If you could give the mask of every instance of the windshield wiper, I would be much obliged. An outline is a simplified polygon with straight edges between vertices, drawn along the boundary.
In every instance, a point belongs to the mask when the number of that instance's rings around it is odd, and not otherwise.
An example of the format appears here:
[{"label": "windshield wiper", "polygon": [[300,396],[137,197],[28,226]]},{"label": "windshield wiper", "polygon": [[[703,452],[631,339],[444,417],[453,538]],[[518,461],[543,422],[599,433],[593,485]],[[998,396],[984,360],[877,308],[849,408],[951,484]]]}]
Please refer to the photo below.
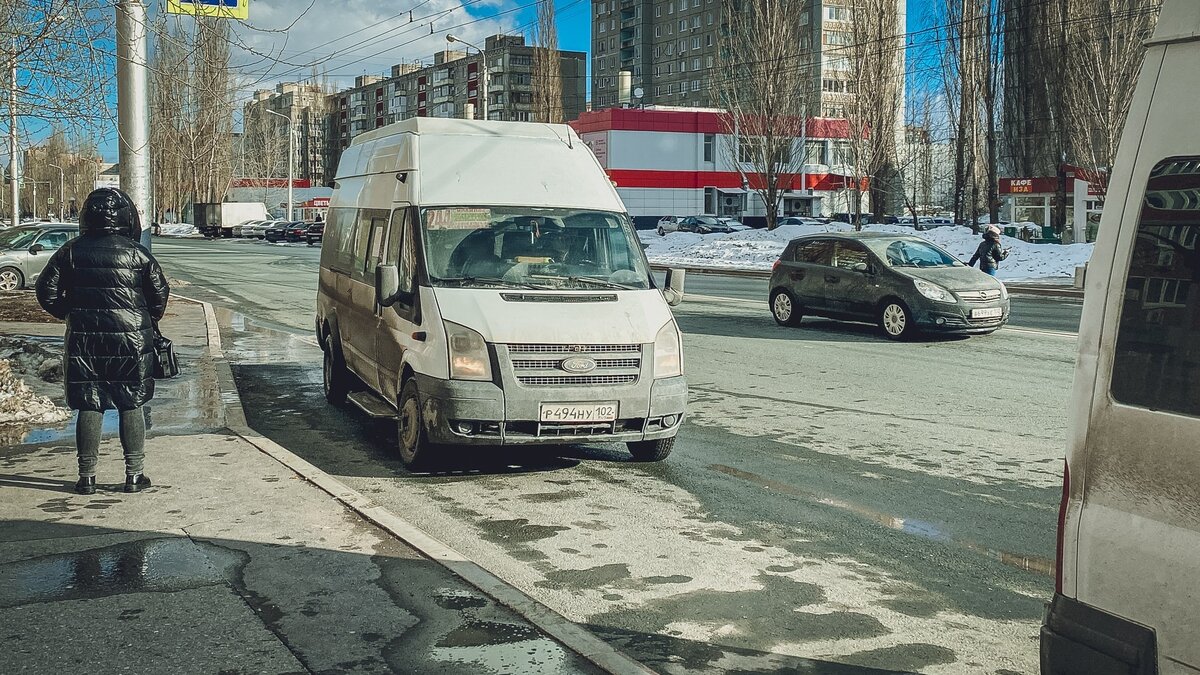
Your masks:
[{"label": "windshield wiper", "polygon": [[434,279],[435,281],[443,283],[455,283],[461,286],[478,283],[483,284],[501,285],[510,287],[540,290],[546,289],[547,287],[526,282],[506,280],[500,277],[484,276],[460,276]]},{"label": "windshield wiper", "polygon": [[606,279],[586,276],[569,276],[565,278],[569,281],[579,283],[589,283],[612,289],[636,290],[635,286],[613,282]]}]

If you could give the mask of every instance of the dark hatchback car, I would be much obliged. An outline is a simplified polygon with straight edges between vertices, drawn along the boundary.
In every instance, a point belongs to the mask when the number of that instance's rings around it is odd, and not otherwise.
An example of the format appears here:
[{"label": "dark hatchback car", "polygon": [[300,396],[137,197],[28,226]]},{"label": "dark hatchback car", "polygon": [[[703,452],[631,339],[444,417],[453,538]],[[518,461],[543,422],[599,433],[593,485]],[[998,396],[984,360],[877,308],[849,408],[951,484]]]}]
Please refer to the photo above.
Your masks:
[{"label": "dark hatchback car", "polygon": [[890,339],[903,339],[922,331],[968,334],[992,333],[1008,321],[1009,301],[1006,289],[998,280],[966,265],[932,243],[911,235],[876,233],[813,234],[790,241],[774,268],[770,284],[769,305],[777,324],[795,327],[804,315],[817,315],[836,319],[877,323]]},{"label": "dark hatchback car", "polygon": [[303,222],[297,221],[277,221],[268,228],[264,233],[264,237],[268,242],[293,241],[297,242],[304,240],[304,231],[307,225]]},{"label": "dark hatchback car", "polygon": [[691,216],[683,219],[678,223],[678,231],[692,232],[701,234],[724,233],[730,233],[735,231],[731,226],[715,217],[707,216]]},{"label": "dark hatchback car", "polygon": [[325,224],[323,221],[309,224],[305,232],[305,240],[308,245],[311,246],[315,243],[319,243],[323,241],[323,235]]}]

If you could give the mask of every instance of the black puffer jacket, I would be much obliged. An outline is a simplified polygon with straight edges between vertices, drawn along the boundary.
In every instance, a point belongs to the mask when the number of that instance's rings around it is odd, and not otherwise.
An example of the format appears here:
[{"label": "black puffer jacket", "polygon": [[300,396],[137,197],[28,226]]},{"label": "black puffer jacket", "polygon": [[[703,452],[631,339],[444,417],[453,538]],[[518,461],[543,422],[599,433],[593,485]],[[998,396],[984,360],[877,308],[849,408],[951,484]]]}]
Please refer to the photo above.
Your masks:
[{"label": "black puffer jacket", "polygon": [[982,271],[989,272],[997,270],[1000,262],[1007,258],[1008,252],[1003,249],[1000,244],[999,235],[989,231],[984,233],[983,238],[975,253],[969,261],[968,266],[973,266],[977,260]]},{"label": "black puffer jacket", "polygon": [[140,232],[140,222],[131,200],[121,191],[105,187],[89,194],[80,217],[80,236],[64,245],[53,255],[36,283],[37,297],[44,310],[68,322],[65,343],[65,390],[68,406],[78,410],[129,410],[143,405],[153,397],[154,333],[152,321],[164,316],[170,289],[157,260],[130,236]]}]

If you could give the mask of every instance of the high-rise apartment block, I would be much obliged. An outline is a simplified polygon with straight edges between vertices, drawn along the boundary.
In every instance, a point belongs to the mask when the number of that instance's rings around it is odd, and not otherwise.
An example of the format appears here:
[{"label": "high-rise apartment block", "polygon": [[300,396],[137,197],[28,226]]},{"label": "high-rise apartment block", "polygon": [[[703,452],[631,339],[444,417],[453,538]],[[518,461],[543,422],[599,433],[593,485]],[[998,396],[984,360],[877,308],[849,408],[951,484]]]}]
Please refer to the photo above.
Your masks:
[{"label": "high-rise apartment block", "polygon": [[[592,74],[593,110],[629,104],[716,107],[711,91],[712,77],[718,72],[721,34],[729,29],[725,13],[742,4],[726,0],[592,0]],[[846,51],[852,43],[852,13],[849,0],[805,0],[797,17],[802,33],[797,49],[797,76],[810,94],[810,115],[821,117],[845,117],[847,99],[853,96],[855,83],[850,82],[850,62]],[[623,101],[620,87],[620,71],[631,72],[631,101]],[[906,0],[897,0],[901,32],[904,25]],[[896,34],[897,48],[903,50],[903,35]],[[754,39],[770,40],[769,34]]]},{"label": "high-rise apartment block", "polygon": [[232,158],[236,172],[259,177],[287,177],[288,125],[295,138],[295,178],[309,181],[313,184],[321,184],[327,181],[326,171],[329,155],[326,133],[329,88],[316,82],[279,83],[274,90],[259,90],[243,108],[243,131],[239,144],[235,144],[236,155]]},{"label": "high-rise apartment block", "polygon": [[[464,117],[468,105],[473,105],[475,118],[482,118],[482,57],[477,53],[448,50],[435,54],[432,65],[402,64],[394,66],[389,76],[359,76],[352,88],[330,96],[330,172],[334,171],[342,150],[360,133],[415,116],[442,117]],[[492,120],[531,121],[535,116],[533,97],[534,46],[526,45],[524,37],[497,35],[486,39],[484,47],[491,74],[488,87],[487,118]],[[586,103],[586,53],[559,51],[562,82],[564,120],[572,120],[584,111]]]}]

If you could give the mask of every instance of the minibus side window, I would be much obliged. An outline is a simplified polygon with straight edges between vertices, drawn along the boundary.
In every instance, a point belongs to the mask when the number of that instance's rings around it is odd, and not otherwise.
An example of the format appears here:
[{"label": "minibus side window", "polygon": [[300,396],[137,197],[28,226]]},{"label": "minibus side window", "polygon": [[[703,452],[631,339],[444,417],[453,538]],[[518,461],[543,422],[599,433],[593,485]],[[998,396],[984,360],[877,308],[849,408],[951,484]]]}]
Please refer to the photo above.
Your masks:
[{"label": "minibus side window", "polygon": [[356,209],[339,207],[330,209],[327,215],[325,237],[326,242],[322,248],[322,257],[321,264],[328,268],[347,273],[351,270],[353,254],[352,253],[356,215]]},{"label": "minibus side window", "polygon": [[[393,211],[385,259],[385,263],[397,265],[400,290],[415,290],[416,256],[414,233],[416,208],[398,208]],[[403,316],[404,311],[398,309]]]},{"label": "minibus side window", "polygon": [[1196,247],[1200,225],[1200,156],[1163,160],[1150,172],[1126,280],[1114,356],[1111,390],[1114,399],[1124,404],[1200,417],[1200,248]]},{"label": "minibus side window", "polygon": [[371,239],[376,227],[385,228],[388,216],[388,211],[379,209],[363,209],[358,212],[356,232],[353,238],[353,259],[352,266],[356,280],[374,284],[373,279],[367,277],[367,269],[373,275],[374,264],[370,258],[370,247]]}]

